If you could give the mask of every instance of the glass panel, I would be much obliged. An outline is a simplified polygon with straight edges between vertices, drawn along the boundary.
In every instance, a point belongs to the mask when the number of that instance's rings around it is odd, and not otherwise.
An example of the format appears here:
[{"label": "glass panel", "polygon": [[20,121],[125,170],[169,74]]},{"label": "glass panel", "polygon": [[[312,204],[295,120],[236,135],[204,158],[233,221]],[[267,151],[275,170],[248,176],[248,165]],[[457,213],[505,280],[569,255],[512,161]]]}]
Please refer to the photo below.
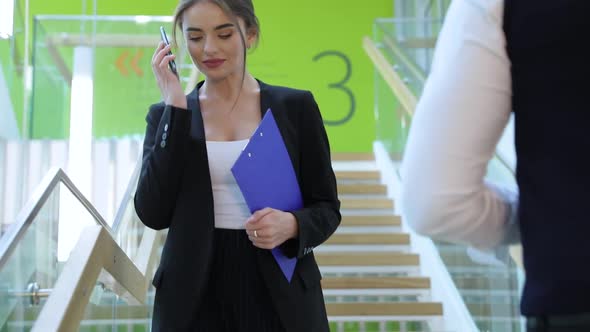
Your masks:
[{"label": "glass panel", "polygon": [[[96,24],[96,39],[111,40],[112,44],[101,42],[97,42],[95,50],[94,95],[94,104],[93,133],[96,138],[109,137],[121,137],[133,134],[143,135],[145,130],[145,117],[149,104],[161,101],[161,96],[153,75],[151,65],[151,58],[160,40],[159,26],[164,26],[171,42],[173,44],[172,24],[166,20],[152,21],[145,23],[139,23],[134,20],[112,22],[98,20]],[[184,46],[173,50],[178,58],[177,62],[181,81],[187,82],[191,71],[184,68],[191,68],[182,64],[190,60],[183,58]],[[118,40],[127,40],[130,45],[126,47],[119,47],[114,44]],[[118,121],[111,121],[115,113]],[[180,35],[179,42],[184,38]]]},{"label": "glass panel", "polygon": [[6,141],[0,137],[0,239],[5,232],[7,228],[7,221],[5,221],[5,196],[7,186],[5,182],[6,162]]},{"label": "glass panel", "polygon": [[519,308],[522,279],[522,274],[509,255],[507,249],[495,257],[478,252],[472,248],[451,244],[435,242],[441,257],[476,324],[480,330],[499,331],[523,331]]},{"label": "glass panel", "polygon": [[[9,255],[5,263],[0,269],[0,331],[28,331],[42,309],[70,255],[71,251],[77,242],[83,229],[89,225],[96,225],[96,221],[73,195],[65,185],[60,184],[53,189],[37,215],[26,227],[23,237],[17,240],[15,248]],[[8,236],[1,238],[2,241],[8,241]]]},{"label": "glass panel", "polygon": [[71,70],[72,53],[56,47],[49,37],[45,27],[39,20],[34,20],[34,26],[33,61],[32,59],[33,77],[31,99],[28,120],[28,132],[31,138],[63,139],[69,137],[69,110]]},{"label": "glass panel", "polygon": [[[91,296],[82,321],[81,320],[79,331],[84,332],[105,332],[109,331],[118,332],[127,331],[131,332],[140,331],[149,331],[151,324],[151,317],[153,302],[153,297],[149,298],[147,304],[139,304],[127,299],[120,297],[110,289],[104,288],[104,284],[99,281],[96,285]],[[110,276],[107,272],[103,270],[101,276]]]},{"label": "glass panel", "polygon": [[141,221],[137,215],[134,204],[134,196],[137,184],[139,174],[137,168],[136,171],[132,177],[126,196],[124,197],[113,225],[113,233],[118,244],[133,261],[137,256],[139,247],[143,238],[144,232],[148,229]]},{"label": "glass panel", "polygon": [[[0,65],[6,86],[8,90],[13,109],[17,127],[20,131],[22,127],[22,113],[24,98],[23,94],[24,88],[23,80],[24,38],[24,25],[22,5],[20,1],[14,1],[14,9],[13,36],[8,39],[0,39]],[[5,137],[15,138],[18,133],[4,132]]]},{"label": "glass panel", "polygon": [[[80,331],[149,331],[151,327],[151,322],[155,289],[151,284],[147,290],[146,304],[139,304],[133,299],[127,300],[118,296],[113,290],[104,288],[109,282],[100,282],[111,276],[104,270],[97,282],[88,307],[80,327]],[[142,224],[135,211],[133,198],[136,187],[138,173],[136,172],[130,182],[131,186],[128,190],[128,195],[124,198],[113,227],[113,234],[118,244],[135,263],[138,256],[140,246],[147,228]],[[157,247],[154,261],[151,265],[151,269],[145,274],[149,277],[153,276],[158,265],[161,251],[159,235],[154,245]]]},{"label": "glass panel", "polygon": [[395,0],[396,8],[396,17],[401,18],[417,18],[421,19],[428,18],[434,18],[439,19],[443,18],[452,0]]},{"label": "glass panel", "polygon": [[[434,242],[445,264],[477,326],[483,331],[524,331],[524,321],[520,315],[519,308],[520,296],[524,278],[523,273],[516,265],[509,254],[508,248],[503,248],[494,253],[484,253],[464,246]],[[441,20],[404,18],[402,19],[379,19],[375,21],[374,36],[375,42],[414,96],[420,97],[431,64],[436,38],[441,27]],[[377,139],[385,146],[393,161],[400,161],[404,151],[411,118],[403,109],[398,100],[379,73],[375,75]],[[486,179],[516,189],[517,187],[513,172],[499,158],[493,158],[488,165]]]},{"label": "glass panel", "polygon": [[387,320],[385,321],[367,321],[355,322],[351,321],[335,322],[330,322],[330,332],[405,332],[443,332],[430,328],[426,322],[418,321],[395,321]]},{"label": "glass panel", "polygon": [[389,154],[391,159],[396,161],[401,160],[406,142],[409,128],[411,124],[411,116],[405,110],[384,80],[380,74],[376,72],[375,77],[376,84],[375,89],[375,112],[376,134],[377,140],[381,142]]},{"label": "glass panel", "polygon": [[[29,124],[31,133],[34,138],[67,138],[69,134],[71,79],[73,74],[74,51],[76,47],[87,47],[91,49],[93,70],[92,79],[93,137],[98,138],[122,137],[135,134],[143,135],[145,128],[145,116],[149,102],[156,102],[162,98],[153,77],[151,66],[152,55],[160,40],[159,26],[164,26],[172,40],[171,17],[119,16],[42,16],[35,21],[32,104]],[[181,82],[188,82],[193,64],[181,44],[175,51]],[[113,114],[117,114],[117,121],[112,120]]]},{"label": "glass panel", "polygon": [[147,228],[141,222],[134,209],[133,199],[131,198],[124,207],[125,211],[122,219],[117,230],[115,232],[115,238],[118,244],[132,260],[137,256],[139,247],[143,238],[143,234]]},{"label": "glass panel", "polygon": [[[419,96],[424,84],[432,55],[433,39],[430,35],[439,31],[441,24],[441,20],[422,20],[425,21],[417,25],[417,20],[409,19],[379,19],[375,21],[374,32],[374,40],[381,53],[389,62],[400,78],[415,96]],[[375,73],[375,113],[377,130],[376,135],[378,141],[382,142],[393,160],[400,161],[403,154],[412,119],[410,114],[406,111],[379,73]]]},{"label": "glass panel", "polygon": [[46,296],[33,297],[35,290],[41,291],[53,288],[63,264],[57,261],[57,240],[59,213],[59,206],[60,188],[56,187],[24,235],[20,240],[12,253],[0,271],[0,331],[28,331],[46,302]]},{"label": "glass panel", "polygon": [[[338,332],[375,331],[391,331],[393,332],[402,331],[400,328],[401,322],[330,322],[330,331],[334,332]],[[413,329],[410,331],[424,331],[420,330]]]},{"label": "glass panel", "polygon": [[420,95],[426,76],[430,69],[436,37],[441,29],[442,21],[437,19],[407,19],[377,19],[375,22],[374,36],[376,41],[380,47],[384,56],[393,64],[394,68],[416,96]]}]

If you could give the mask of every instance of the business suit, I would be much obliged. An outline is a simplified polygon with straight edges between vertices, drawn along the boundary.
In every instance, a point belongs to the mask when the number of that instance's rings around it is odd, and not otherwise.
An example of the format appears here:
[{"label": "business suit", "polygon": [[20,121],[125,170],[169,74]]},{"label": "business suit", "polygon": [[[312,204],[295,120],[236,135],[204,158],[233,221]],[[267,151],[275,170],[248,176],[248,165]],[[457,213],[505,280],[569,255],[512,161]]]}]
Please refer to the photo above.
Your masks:
[{"label": "business suit", "polygon": [[[214,229],[213,197],[207,155],[204,127],[198,100],[198,90],[203,83],[187,96],[188,111],[161,104],[152,105],[146,118],[147,124],[142,168],[135,198],[136,211],[144,224],[153,229],[169,229],[160,264],[152,282],[157,289],[154,307],[153,331],[186,331],[195,312],[200,307],[211,261],[212,241]],[[271,108],[290,156],[302,192],[305,208],[292,212],[298,223],[299,236],[284,243],[281,247],[287,256],[297,257],[298,261],[291,284],[288,283],[268,250],[257,249],[259,267],[277,312],[286,332],[329,331],[320,283],[321,275],[313,254],[313,248],[325,241],[336,229],[341,220],[335,176],[332,169],[328,140],[317,104],[310,92],[268,85],[259,81],[261,114]]]}]

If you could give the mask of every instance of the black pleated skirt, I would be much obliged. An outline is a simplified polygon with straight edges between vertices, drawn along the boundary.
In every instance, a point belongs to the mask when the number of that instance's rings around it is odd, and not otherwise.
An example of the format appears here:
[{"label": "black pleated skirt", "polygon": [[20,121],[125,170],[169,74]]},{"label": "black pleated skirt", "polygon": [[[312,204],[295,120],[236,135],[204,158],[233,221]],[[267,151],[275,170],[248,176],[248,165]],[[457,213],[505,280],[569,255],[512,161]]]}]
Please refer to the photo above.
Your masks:
[{"label": "black pleated skirt", "polygon": [[215,229],[214,257],[207,291],[193,322],[193,332],[283,332],[284,330],[271,300],[270,295],[259,270],[256,255],[257,248],[250,242],[245,230]]}]

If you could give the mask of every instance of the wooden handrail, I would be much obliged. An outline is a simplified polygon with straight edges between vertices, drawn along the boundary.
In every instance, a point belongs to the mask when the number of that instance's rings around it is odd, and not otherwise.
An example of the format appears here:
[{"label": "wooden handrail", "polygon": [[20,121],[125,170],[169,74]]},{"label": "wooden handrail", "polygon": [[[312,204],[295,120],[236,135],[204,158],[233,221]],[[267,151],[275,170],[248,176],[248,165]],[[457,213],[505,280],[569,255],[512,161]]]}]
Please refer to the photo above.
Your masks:
[{"label": "wooden handrail", "polygon": [[119,246],[105,228],[99,225],[94,225],[86,228],[82,233],[77,244],[58,279],[51,295],[48,299],[34,325],[32,331],[36,332],[49,331],[76,331],[84,315],[85,310],[97,280],[102,269],[108,271],[139,303],[145,303],[147,293],[145,286],[147,282],[146,278]]},{"label": "wooden handrail", "polygon": [[[144,294],[148,291],[150,284],[150,274],[156,262],[158,255],[158,250],[160,245],[161,233],[146,227],[145,228],[142,234],[142,238],[135,255],[133,259],[134,264],[144,277],[144,280],[138,280],[137,282],[142,284]],[[132,296],[123,285],[116,281],[110,274],[108,277],[99,279],[105,284],[107,288],[111,290],[118,295],[129,300],[130,303],[134,303],[133,299],[129,296]]]},{"label": "wooden handrail", "polygon": [[62,169],[53,167],[49,170],[41,182],[37,187],[29,200],[18,215],[14,224],[11,228],[0,240],[0,271],[2,269],[20,241],[24,236],[51,195],[61,182],[67,188],[80,204],[84,207],[97,223],[101,225],[110,232],[112,231],[110,227],[97,210],[72,182]]},{"label": "wooden handrail", "polygon": [[388,46],[391,51],[402,61],[404,66],[405,66],[411,71],[413,75],[423,83],[426,79],[424,72],[417,67],[407,56],[402,50],[396,41],[387,35],[386,34],[383,38],[384,43]]},{"label": "wooden handrail", "polygon": [[59,52],[57,48],[54,44],[52,38],[47,38],[45,42],[48,53],[55,63],[55,64],[65,83],[71,88],[72,81],[73,75],[71,71],[66,64],[65,60]]},{"label": "wooden handrail", "polygon": [[[81,234],[53,289],[49,290],[51,294],[39,315],[33,327],[33,331],[72,331],[77,330],[97,281],[101,282],[105,287],[132,303],[145,303],[153,265],[156,260],[160,234],[153,230],[145,228],[137,251],[132,260],[116,242],[113,231],[95,208],[84,196],[61,169],[53,168],[47,174],[17,218],[17,222],[0,241],[0,269],[5,265],[17,245],[34,221],[51,194],[60,183],[65,185],[78,201],[94,219],[97,224],[84,229]],[[134,211],[132,207],[125,212],[123,218],[133,218]]]},{"label": "wooden handrail", "polygon": [[[417,99],[396,72],[388,61],[379,50],[373,41],[368,37],[363,37],[363,46],[366,52],[371,59],[376,69],[383,78],[399,101],[405,112],[411,116],[414,114],[417,103]],[[522,257],[522,247],[518,245],[510,247],[510,255],[518,267],[524,272],[524,267]],[[502,164],[515,176],[515,172],[503,158],[496,153],[495,158]],[[395,53],[396,43],[387,37],[384,41]],[[411,69],[411,62],[405,58],[407,64]]]},{"label": "wooden handrail", "polygon": [[417,99],[413,94],[379,50],[373,41],[368,37],[363,37],[363,47],[373,62],[377,70],[394,93],[398,99],[405,112],[406,112],[412,117],[417,104]]}]

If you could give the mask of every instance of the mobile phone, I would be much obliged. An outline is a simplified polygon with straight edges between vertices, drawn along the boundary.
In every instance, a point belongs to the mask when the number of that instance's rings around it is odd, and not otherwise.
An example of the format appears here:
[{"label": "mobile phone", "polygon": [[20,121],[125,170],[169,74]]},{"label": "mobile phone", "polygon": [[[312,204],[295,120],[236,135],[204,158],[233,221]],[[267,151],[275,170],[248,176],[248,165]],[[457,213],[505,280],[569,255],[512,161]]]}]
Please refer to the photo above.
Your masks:
[{"label": "mobile phone", "polygon": [[[167,35],[163,26],[160,26],[161,39],[165,44],[166,45],[170,45]],[[176,64],[174,60],[171,60],[169,63],[170,70],[176,75],[178,76],[178,74]],[[172,52],[170,51],[169,50],[168,55],[172,55]]]}]

